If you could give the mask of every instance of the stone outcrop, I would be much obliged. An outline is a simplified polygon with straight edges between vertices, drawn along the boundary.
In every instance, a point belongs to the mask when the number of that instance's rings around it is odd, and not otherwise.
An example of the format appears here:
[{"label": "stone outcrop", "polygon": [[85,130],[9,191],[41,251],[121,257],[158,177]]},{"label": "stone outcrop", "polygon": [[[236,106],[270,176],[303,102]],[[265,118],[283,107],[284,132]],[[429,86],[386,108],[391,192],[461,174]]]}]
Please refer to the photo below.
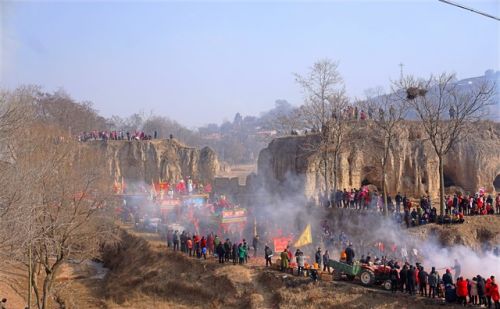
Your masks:
[{"label": "stone outcrop", "polygon": [[192,148],[181,144],[175,140],[151,140],[149,141],[99,141],[87,143],[93,147],[98,147],[101,154],[105,159],[110,172],[116,180],[120,180],[122,176],[127,182],[144,182],[148,184],[159,179],[165,180],[169,182],[177,182],[183,178],[188,176],[195,180],[199,180],[205,182],[212,182],[219,169],[219,162],[216,154],[211,148],[207,147],[200,149]]},{"label": "stone outcrop", "polygon": [[[258,163],[258,175],[264,185],[272,191],[280,193],[294,192],[303,193],[307,196],[315,196],[325,186],[321,163],[319,155],[309,150],[319,138],[315,135],[304,135],[279,138],[274,140],[260,153]],[[482,186],[489,192],[495,192],[494,183],[500,173],[500,123],[486,122],[474,126],[468,138],[456,144],[446,157],[444,166],[445,186],[454,186],[462,188],[468,192],[474,192]],[[425,135],[418,123],[407,123],[398,131],[399,137],[389,156],[387,179],[389,193],[394,194],[399,191],[416,197],[428,191],[431,196],[438,197],[439,187],[438,161],[430,145],[425,139]],[[375,150],[361,140],[353,140],[340,157],[337,183],[339,189],[357,187],[366,184],[371,184],[381,188],[381,162]],[[360,128],[361,134],[369,139],[370,133],[368,127]]]}]

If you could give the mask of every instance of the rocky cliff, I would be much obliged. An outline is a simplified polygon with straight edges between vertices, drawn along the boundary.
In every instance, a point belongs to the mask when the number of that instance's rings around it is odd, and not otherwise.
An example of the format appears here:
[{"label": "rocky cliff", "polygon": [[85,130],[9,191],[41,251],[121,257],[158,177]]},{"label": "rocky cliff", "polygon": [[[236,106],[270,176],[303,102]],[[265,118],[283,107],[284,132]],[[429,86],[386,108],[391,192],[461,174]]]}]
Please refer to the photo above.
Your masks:
[{"label": "rocky cliff", "polygon": [[[319,138],[315,135],[304,135],[279,138],[274,140],[260,153],[258,163],[258,176],[270,190],[283,193],[292,192],[303,193],[307,196],[316,196],[320,189],[324,187],[324,178],[319,155],[308,150]],[[446,156],[444,165],[445,183],[447,187],[455,186],[474,193],[478,188],[483,187],[490,192],[496,191],[500,191],[499,185],[500,179],[500,123],[486,122],[471,127],[472,132],[467,139],[460,142]],[[390,153],[388,165],[388,189],[392,195],[399,191],[415,197],[428,191],[434,197],[438,196],[439,184],[438,161],[429,143],[425,141],[425,134],[417,123],[407,123],[398,131],[399,137]],[[337,179],[339,188],[359,187],[363,184],[372,184],[381,188],[381,161],[375,150],[362,140],[353,140],[341,155]],[[361,135],[370,138],[370,130],[368,126],[359,128]]]},{"label": "rocky cliff", "polygon": [[200,180],[204,182],[212,182],[216,174],[219,170],[219,164],[216,153],[211,149],[207,147],[200,149],[192,148],[181,144],[175,140],[152,140],[150,141],[97,141],[87,143],[92,147],[98,147],[102,157],[106,160],[109,170],[116,180],[120,180],[122,176],[127,182],[143,182],[150,184],[153,180],[157,182],[160,178],[169,182],[177,182],[184,177],[190,176],[193,180]]}]

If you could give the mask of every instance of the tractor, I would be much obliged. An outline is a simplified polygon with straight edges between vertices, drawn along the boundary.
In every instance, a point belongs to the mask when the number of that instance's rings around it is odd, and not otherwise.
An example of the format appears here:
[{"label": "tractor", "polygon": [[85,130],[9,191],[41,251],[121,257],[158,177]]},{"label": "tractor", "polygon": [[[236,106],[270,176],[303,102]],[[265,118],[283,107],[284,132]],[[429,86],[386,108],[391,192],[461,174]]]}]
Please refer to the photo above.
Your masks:
[{"label": "tractor", "polygon": [[374,284],[382,285],[384,289],[391,290],[390,267],[382,265],[374,265],[362,264],[355,262],[352,266],[346,263],[333,260],[329,259],[329,266],[333,268],[333,272],[334,280],[339,280],[345,276],[349,280],[353,280],[358,277],[362,284],[366,286],[370,286]]}]

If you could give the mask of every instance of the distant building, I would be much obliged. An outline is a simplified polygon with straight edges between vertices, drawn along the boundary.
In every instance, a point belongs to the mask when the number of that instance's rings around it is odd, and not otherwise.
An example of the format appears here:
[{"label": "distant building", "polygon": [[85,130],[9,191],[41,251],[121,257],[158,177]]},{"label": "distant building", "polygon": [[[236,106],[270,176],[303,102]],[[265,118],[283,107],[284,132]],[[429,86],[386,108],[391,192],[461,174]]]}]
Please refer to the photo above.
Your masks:
[{"label": "distant building", "polygon": [[270,137],[268,136],[273,136],[277,134],[277,131],[275,130],[264,130],[256,132],[256,135],[261,136]]},{"label": "distant building", "polygon": [[480,83],[487,81],[492,83],[496,83],[497,89],[496,94],[494,98],[495,105],[489,106],[488,117],[490,120],[500,121],[500,71],[491,70],[491,69],[487,70],[483,76],[480,76],[463,79],[456,82],[456,83],[460,88],[465,90],[469,87],[471,87]]}]

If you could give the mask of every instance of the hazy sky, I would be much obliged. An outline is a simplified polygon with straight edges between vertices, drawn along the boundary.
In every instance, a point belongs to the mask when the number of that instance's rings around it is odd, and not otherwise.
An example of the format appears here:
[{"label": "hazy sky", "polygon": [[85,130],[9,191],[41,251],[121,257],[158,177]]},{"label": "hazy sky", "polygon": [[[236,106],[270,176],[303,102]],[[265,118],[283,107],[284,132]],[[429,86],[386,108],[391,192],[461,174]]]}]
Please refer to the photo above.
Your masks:
[{"label": "hazy sky", "polygon": [[[236,112],[255,115],[272,107],[276,99],[285,99],[296,105],[301,103],[302,95],[291,73],[304,73],[314,61],[325,57],[340,61],[339,69],[344,78],[349,96],[362,96],[365,89],[380,86],[387,87],[390,78],[398,78],[400,69],[399,63],[404,63],[404,72],[424,76],[432,72],[453,71],[461,78],[482,75],[487,68],[499,69],[500,22],[436,1],[337,1],[310,3],[302,2],[158,2],[14,2],[0,0],[0,73],[0,87],[12,89],[21,84],[38,84],[51,91],[62,87],[77,100],[90,100],[104,116],[116,115],[125,116],[141,110],[168,116],[190,127],[232,118]],[[498,16],[500,12],[500,1],[472,1],[454,0]]]}]

